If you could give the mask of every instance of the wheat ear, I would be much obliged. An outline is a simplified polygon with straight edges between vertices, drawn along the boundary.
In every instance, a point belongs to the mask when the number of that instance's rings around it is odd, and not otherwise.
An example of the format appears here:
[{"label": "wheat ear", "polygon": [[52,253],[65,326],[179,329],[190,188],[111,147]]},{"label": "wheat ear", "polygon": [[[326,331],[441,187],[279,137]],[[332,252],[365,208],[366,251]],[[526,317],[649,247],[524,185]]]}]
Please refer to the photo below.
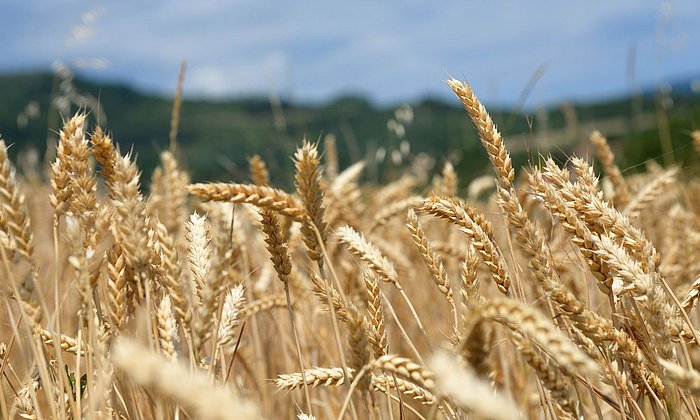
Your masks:
[{"label": "wheat ear", "polygon": [[172,361],[176,360],[177,357],[175,348],[178,335],[177,323],[172,310],[172,305],[170,296],[166,295],[161,301],[158,307],[157,314],[157,329],[159,345],[162,352],[168,360]]},{"label": "wheat ear", "polygon": [[315,231],[318,230],[321,241],[325,242],[327,238],[327,230],[324,218],[325,209],[323,202],[323,191],[320,184],[321,180],[321,174],[320,161],[318,155],[317,146],[304,140],[302,147],[298,148],[294,156],[296,170],[295,175],[295,185],[306,211],[307,217],[302,224],[301,230],[303,239],[308,249],[309,257],[320,265],[322,265],[321,245]]},{"label": "wheat ear", "polygon": [[448,221],[454,224],[470,239],[473,246],[479,253],[490,272],[495,283],[501,293],[507,294],[511,283],[508,273],[507,266],[500,250],[493,240],[490,224],[468,204],[452,198],[428,197],[418,209],[418,210]]},{"label": "wheat ear", "polygon": [[594,377],[599,373],[597,365],[586,355],[580,350],[559,330],[547,318],[532,307],[510,299],[503,298],[488,299],[478,305],[474,305],[473,309],[478,316],[496,321],[505,325],[514,331],[519,331],[525,333],[553,358],[566,373],[572,374],[571,369],[583,375]]},{"label": "wheat ear", "polygon": [[112,350],[112,359],[116,368],[137,385],[148,387],[156,394],[171,398],[180,405],[190,410],[194,417],[199,418],[228,420],[239,419],[256,419],[261,418],[257,409],[252,403],[246,402],[235,396],[229,388],[217,383],[212,384],[210,377],[201,371],[193,371],[186,366],[170,362],[161,356],[150,351],[143,346],[128,340],[121,340],[115,344]]},{"label": "wheat ear", "polygon": [[175,237],[179,237],[180,231],[185,222],[187,215],[185,211],[187,199],[187,192],[186,188],[189,183],[189,177],[186,171],[182,170],[174,154],[170,151],[166,151],[161,153],[160,157],[163,170],[162,175],[162,196],[160,204],[158,207],[158,218],[166,227],[168,232]]},{"label": "wheat ear", "polygon": [[195,346],[197,352],[201,351],[203,345],[214,333],[213,328],[216,324],[219,296],[223,287],[222,276],[211,273],[211,243],[210,229],[205,216],[200,216],[194,212],[187,225],[187,234],[189,250],[189,259],[191,268],[200,299],[194,330],[196,339]]},{"label": "wheat ear", "polygon": [[157,271],[161,271],[161,281],[167,290],[171,298],[176,319],[185,331],[191,331],[193,312],[191,298],[186,287],[182,274],[182,267],[179,261],[178,251],[175,241],[169,233],[166,226],[161,223],[157,223],[154,229],[155,238],[154,250],[156,258]]},{"label": "wheat ear", "polygon": [[[302,372],[305,367],[293,311],[289,283],[289,278],[291,271],[291,260],[287,250],[288,246],[288,240],[282,231],[277,215],[262,208],[260,212],[261,218],[262,229],[265,235],[266,248],[268,249],[273,266],[277,274],[279,279],[283,284],[289,317],[296,349],[298,361]],[[307,411],[312,412],[311,400],[307,384],[304,382],[304,393]]]},{"label": "wheat ear", "polygon": [[110,136],[103,131],[101,127],[98,126],[93,133],[90,140],[92,145],[92,152],[97,162],[102,166],[101,175],[103,176],[108,187],[113,180],[114,168],[119,154]]},{"label": "wheat ear", "polygon": [[150,249],[148,245],[148,238],[146,222],[145,204],[140,189],[140,174],[136,165],[128,154],[127,156],[117,156],[113,166],[112,182],[108,183],[110,194],[115,211],[115,221],[116,233],[128,266],[133,270],[133,274],[128,280],[135,283],[133,289],[141,288],[143,293],[144,284],[150,273]]},{"label": "wheat ear", "polygon": [[415,212],[410,208],[407,218],[407,226],[411,234],[414,243],[418,249],[421,256],[432,276],[433,280],[439,291],[443,294],[454,309],[454,300],[450,281],[447,276],[447,273],[442,262],[436,253],[432,250],[429,242]]},{"label": "wheat ear", "polygon": [[475,126],[479,134],[482,144],[486,150],[493,166],[497,172],[499,185],[505,189],[509,189],[513,182],[515,174],[510,156],[500,133],[496,128],[495,124],[485,108],[478,99],[469,85],[463,84],[455,79],[447,80],[447,83],[459,98]]},{"label": "wheat ear", "polygon": [[51,166],[51,183],[52,191],[50,195],[50,201],[54,211],[55,222],[69,210],[74,192],[74,186],[70,179],[73,174],[73,160],[76,158],[73,152],[76,145],[80,144],[84,139],[84,128],[86,116],[83,114],[77,114],[65,123],[59,134],[59,141],[56,154],[56,159]]},{"label": "wheat ear", "polygon": [[666,377],[672,382],[683,388],[687,389],[694,395],[700,395],[700,373],[693,369],[687,369],[679,365],[674,362],[662,359],[659,359],[659,362],[664,369]]},{"label": "wheat ear", "polygon": [[635,217],[665,191],[676,181],[676,177],[678,172],[678,168],[671,168],[655,178],[641,189],[630,201],[624,209],[624,213],[630,217]]},{"label": "wheat ear", "polygon": [[217,337],[217,344],[223,347],[230,346],[230,344],[234,342],[235,336],[235,330],[240,321],[240,317],[241,309],[245,303],[244,290],[242,285],[237,285],[230,290],[226,295],[222,311],[221,321]]},{"label": "wheat ear", "polygon": [[590,140],[595,147],[599,158],[608,177],[612,183],[614,188],[614,192],[613,201],[617,207],[623,208],[629,203],[631,198],[628,186],[620,171],[618,166],[614,163],[615,156],[610,148],[606,138],[597,130],[591,133]]},{"label": "wheat ear", "polygon": [[286,297],[283,295],[272,295],[263,297],[257,300],[252,301],[244,305],[240,312],[240,319],[243,320],[255,315],[255,314],[274,308],[279,308],[286,307]]},{"label": "wheat ear", "polygon": [[42,320],[42,312],[35,291],[35,282],[37,278],[37,270],[34,266],[34,241],[29,216],[24,197],[19,188],[16,178],[16,171],[7,154],[7,147],[4,140],[0,139],[0,213],[4,218],[4,222],[9,239],[16,244],[16,249],[23,260],[30,268],[30,272],[19,286],[19,297],[32,321],[34,327]]},{"label": "wheat ear", "polygon": [[385,322],[384,311],[382,307],[382,296],[379,286],[379,282],[375,274],[369,270],[364,270],[363,276],[368,296],[367,303],[367,309],[369,317],[369,339],[375,357],[379,357],[388,353],[388,340],[385,328]]},{"label": "wheat ear", "polygon": [[337,234],[341,242],[347,246],[351,253],[359,258],[366,263],[368,267],[378,275],[381,280],[394,284],[398,284],[398,275],[391,261],[384,257],[376,246],[370,242],[360,233],[348,226],[343,226],[337,229]]},{"label": "wheat ear", "polygon": [[599,288],[605,293],[609,295],[612,293],[612,285],[613,279],[608,266],[600,257],[596,252],[597,250],[594,242],[597,236],[590,231],[584,222],[579,219],[577,214],[570,204],[557,194],[553,186],[545,182],[541,173],[537,170],[534,170],[530,177],[531,181],[531,185],[537,195],[542,199],[545,206],[560,223],[566,232],[569,233],[572,241],[579,249],[587,264],[589,269],[598,282]]},{"label": "wheat ear", "polygon": [[192,184],[187,187],[189,192],[206,200],[239,203],[246,203],[254,205],[258,207],[270,208],[299,222],[303,222],[306,214],[302,205],[294,198],[290,195],[280,190],[269,187],[240,184],[214,183],[207,184]]},{"label": "wheat ear", "polygon": [[471,373],[461,368],[456,360],[443,352],[434,356],[430,363],[431,368],[435,373],[439,395],[449,396],[450,400],[469,412],[476,419],[510,420],[522,418],[513,402],[500,394],[494,392],[488,384]]},{"label": "wheat ear", "polygon": [[370,242],[361,234],[348,226],[342,226],[337,231],[340,241],[347,246],[351,253],[365,262],[370,269],[376,273],[381,280],[391,283],[396,287],[409,308],[418,327],[430,348],[431,346],[427,333],[420,318],[416,312],[410,300],[401,286],[398,280],[398,275],[391,262],[379,251],[375,245]]},{"label": "wheat ear", "polygon": [[520,356],[532,367],[543,386],[548,390],[554,401],[559,408],[574,418],[578,418],[579,414],[573,392],[569,383],[561,377],[559,370],[556,366],[553,366],[551,362],[536,349],[532,345],[529,339],[515,332],[510,335]]},{"label": "wheat ear", "polygon": [[[275,381],[277,388],[283,390],[290,390],[297,389],[303,386],[304,379],[313,387],[324,386],[329,387],[333,386],[338,387],[346,383],[342,368],[338,367],[328,368],[323,368],[317,367],[306,370],[304,375],[296,372],[294,373],[280,374]],[[387,386],[391,390],[397,390],[403,394],[423,404],[430,405],[434,404],[438,399],[429,391],[408,380],[398,378],[388,375],[378,374],[376,375],[372,374],[370,381],[371,387],[375,390],[384,393],[387,391]],[[348,368],[349,381],[353,379],[355,371]]]}]

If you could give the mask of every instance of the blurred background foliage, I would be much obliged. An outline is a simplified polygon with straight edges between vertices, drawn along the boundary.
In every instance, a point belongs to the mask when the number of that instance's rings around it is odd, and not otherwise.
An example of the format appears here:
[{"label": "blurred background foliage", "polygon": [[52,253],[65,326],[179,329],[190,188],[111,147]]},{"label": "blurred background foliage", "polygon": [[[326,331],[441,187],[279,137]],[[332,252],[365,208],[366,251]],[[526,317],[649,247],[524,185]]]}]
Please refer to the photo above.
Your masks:
[{"label": "blurred background foliage", "polygon": [[[485,173],[487,162],[477,138],[457,100],[449,102],[428,98],[414,103],[380,107],[359,96],[344,96],[322,104],[289,103],[279,99],[262,97],[225,100],[185,99],[182,105],[178,140],[180,156],[195,180],[247,180],[247,158],[259,153],[268,164],[275,184],[287,189],[293,182],[291,155],[303,138],[322,141],[328,136],[335,137],[341,166],[363,159],[367,162],[367,181],[384,182],[417,164],[436,173],[447,160],[453,163],[465,186],[468,180]],[[643,170],[646,162],[653,159],[662,164],[676,163],[687,166],[696,159],[689,134],[700,122],[700,95],[695,93],[682,81],[659,89],[641,90],[634,95],[586,103],[566,103],[544,109],[489,109],[505,138],[518,166],[538,161],[539,155],[552,154],[562,160],[573,154],[590,157],[588,136],[594,128],[606,134],[623,170]],[[113,135],[122,150],[133,150],[144,173],[143,183],[147,185],[151,170],[158,164],[158,153],[167,148],[173,99],[135,90],[125,85],[97,83],[75,77],[65,68],[53,73],[24,73],[0,75],[0,134],[28,164],[44,165],[54,157],[44,154],[56,140],[56,130],[64,118],[81,109],[89,112],[92,128],[98,122]]]}]

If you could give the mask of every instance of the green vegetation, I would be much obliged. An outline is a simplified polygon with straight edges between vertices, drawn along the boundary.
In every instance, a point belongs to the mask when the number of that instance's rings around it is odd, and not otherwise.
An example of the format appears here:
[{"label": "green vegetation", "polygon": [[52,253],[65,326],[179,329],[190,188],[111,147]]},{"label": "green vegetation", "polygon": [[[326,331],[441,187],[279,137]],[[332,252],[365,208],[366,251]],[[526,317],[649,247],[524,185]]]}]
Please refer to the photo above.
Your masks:
[{"label": "green vegetation", "polygon": [[[378,108],[363,98],[347,96],[322,105],[309,105],[282,102],[274,113],[270,101],[261,97],[223,101],[187,100],[183,103],[178,140],[183,154],[194,179],[244,179],[246,175],[246,159],[258,152],[268,164],[275,184],[290,185],[292,164],[288,158],[304,136],[314,141],[329,134],[336,135],[341,166],[371,156],[367,174],[379,181],[396,173],[391,162],[391,151],[398,149],[402,139],[387,129],[387,122],[394,117],[395,107]],[[125,86],[97,83],[79,79],[64,79],[47,73],[0,76],[0,90],[4,94],[0,106],[0,135],[14,145],[12,154],[34,147],[42,154],[62,121],[56,99],[65,96],[72,107],[65,117],[81,105],[108,130],[114,132],[124,151],[133,148],[147,180],[151,170],[156,166],[159,152],[167,147],[172,99],[140,92]],[[591,129],[598,128],[608,136],[614,149],[624,148],[623,168],[633,168],[651,157],[663,161],[664,151],[659,140],[657,101],[652,94],[595,103],[567,105],[529,114],[497,109],[493,114],[513,152],[516,164],[522,164],[544,152],[566,157],[573,152],[586,154],[587,136]],[[415,118],[405,128],[405,139],[410,145],[410,152],[403,155],[401,167],[421,153],[434,157],[436,170],[446,160],[452,160],[463,180],[485,172],[485,163],[474,131],[464,122],[463,111],[457,104],[435,99],[427,99],[411,105]],[[700,97],[686,94],[668,98],[674,102],[667,115],[675,162],[695,158],[688,151],[690,140],[688,134],[700,122]],[[375,167],[373,163],[378,147],[387,151],[383,164]],[[35,106],[25,124],[18,116],[27,113],[29,103]]]}]

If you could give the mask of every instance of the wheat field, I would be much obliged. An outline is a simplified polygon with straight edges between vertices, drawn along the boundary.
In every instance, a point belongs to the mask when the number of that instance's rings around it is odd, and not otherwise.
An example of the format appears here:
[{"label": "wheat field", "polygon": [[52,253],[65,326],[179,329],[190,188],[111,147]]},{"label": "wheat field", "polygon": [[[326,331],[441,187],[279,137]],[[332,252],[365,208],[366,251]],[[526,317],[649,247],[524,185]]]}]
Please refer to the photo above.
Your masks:
[{"label": "wheat field", "polygon": [[63,124],[54,162],[46,174],[34,168],[16,168],[8,157],[8,138],[0,142],[0,255],[3,278],[0,341],[2,418],[231,419],[275,418],[284,419],[448,419],[699,418],[700,354],[695,308],[700,292],[700,181],[674,168],[649,164],[646,173],[624,177],[603,134],[590,134],[605,177],[599,179],[591,163],[577,157],[558,163],[544,155],[528,168],[514,168],[502,136],[469,85],[451,79],[447,83],[464,106],[493,167],[495,178],[466,198],[456,194],[467,186],[448,162],[430,186],[420,185],[410,172],[385,185],[362,184],[363,161],[340,169],[334,143],[301,143],[293,157],[295,192],[270,187],[266,164],[258,155],[250,158],[250,179],[243,183],[190,183],[176,140],[177,123],[146,193],[134,156],[120,152],[110,135],[78,113]]}]

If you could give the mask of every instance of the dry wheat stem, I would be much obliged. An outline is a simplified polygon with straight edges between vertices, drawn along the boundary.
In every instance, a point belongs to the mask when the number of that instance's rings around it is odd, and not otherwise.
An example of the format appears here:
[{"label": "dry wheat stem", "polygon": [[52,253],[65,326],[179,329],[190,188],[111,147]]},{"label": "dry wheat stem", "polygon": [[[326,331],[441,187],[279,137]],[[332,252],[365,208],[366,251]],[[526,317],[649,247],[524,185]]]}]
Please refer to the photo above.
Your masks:
[{"label": "dry wheat stem", "polygon": [[177,137],[179,125],[182,100],[185,75],[187,66],[187,62],[182,59],[180,66],[178,77],[176,92],[173,102],[170,123],[169,139],[170,143],[170,150],[174,152],[177,148]]}]

